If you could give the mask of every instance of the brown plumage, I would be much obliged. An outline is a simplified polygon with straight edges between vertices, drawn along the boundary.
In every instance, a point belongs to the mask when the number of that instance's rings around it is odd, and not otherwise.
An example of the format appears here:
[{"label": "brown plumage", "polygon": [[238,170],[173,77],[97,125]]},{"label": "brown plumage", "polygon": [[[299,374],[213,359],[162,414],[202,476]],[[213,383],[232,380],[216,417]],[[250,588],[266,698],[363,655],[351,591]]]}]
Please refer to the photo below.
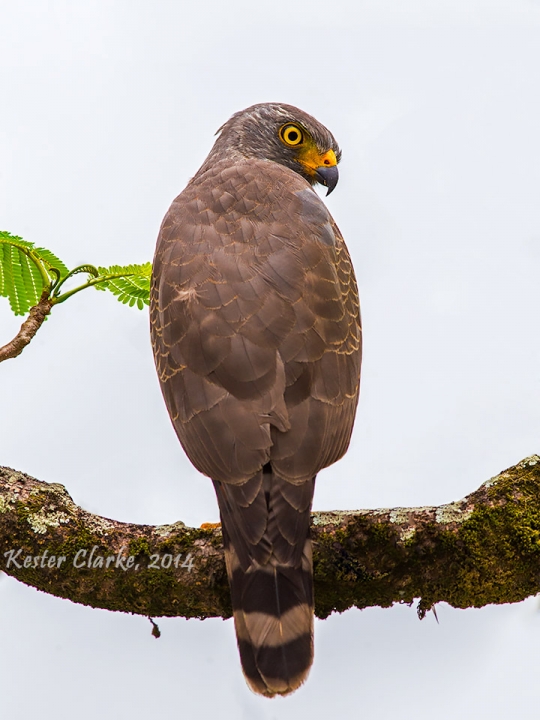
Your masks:
[{"label": "brown plumage", "polygon": [[163,394],[179,440],[194,466],[213,480],[219,504],[236,631],[243,670],[251,689],[264,695],[289,694],[306,679],[313,657],[313,587],[309,521],[316,474],[343,456],[350,441],[358,395],[361,353],[361,330],[356,282],[348,252],[337,226],[311,185],[318,181],[334,187],[340,152],[333,136],[313,118],[292,106],[262,103],[236,114],[225,124],[205,163],[168,210],[160,231],[154,263],[151,306],[152,343]]}]

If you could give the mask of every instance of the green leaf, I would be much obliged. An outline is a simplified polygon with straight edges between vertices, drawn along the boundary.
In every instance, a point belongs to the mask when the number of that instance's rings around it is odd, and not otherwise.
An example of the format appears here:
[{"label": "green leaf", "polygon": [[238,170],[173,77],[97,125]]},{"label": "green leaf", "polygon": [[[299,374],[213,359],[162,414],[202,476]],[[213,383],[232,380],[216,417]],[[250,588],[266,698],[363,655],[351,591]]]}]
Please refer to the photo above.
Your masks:
[{"label": "green leaf", "polygon": [[4,256],[7,251],[8,246],[0,243],[0,296],[7,297],[7,270],[4,263],[7,262],[7,257],[5,261]]},{"label": "green leaf", "polygon": [[24,241],[21,237],[12,235],[12,234],[6,231],[0,231],[0,243],[4,243],[18,246],[24,248],[33,249],[34,245],[32,242]]},{"label": "green leaf", "polygon": [[143,309],[144,305],[149,305],[150,299],[150,283],[152,267],[150,262],[142,264],[122,266],[114,265],[107,268],[103,267],[98,267],[100,275],[104,277],[104,281],[94,286],[98,289],[107,289],[113,293],[119,301],[132,307],[136,304],[139,309]]},{"label": "green leaf", "polygon": [[35,248],[34,244],[24,240],[5,231],[0,231],[0,295],[8,298],[11,308],[16,315],[25,315],[33,305],[37,304],[45,287],[57,279],[53,267],[62,278],[68,271],[63,262],[52,253],[44,248]]},{"label": "green leaf", "polygon": [[59,272],[61,279],[69,273],[68,269],[62,261],[52,252],[45,248],[35,248],[35,252],[44,263],[46,266],[56,268]]},{"label": "green leaf", "polygon": [[[26,264],[27,257],[15,245],[6,245],[3,247],[2,260],[2,295],[8,298],[11,308],[15,315],[24,315],[30,308],[30,301],[33,296],[33,278],[27,266],[23,269],[23,264]],[[30,292],[27,292],[25,280],[28,282]]]},{"label": "green leaf", "polygon": [[39,301],[41,295],[43,290],[43,280],[39,269],[33,260],[28,256],[19,251],[19,257],[21,268],[22,279],[24,284],[26,299],[28,303],[28,308],[25,312]]},{"label": "green leaf", "polygon": [[12,309],[17,314],[24,314],[23,307],[26,307],[24,285],[22,277],[22,271],[20,267],[20,257],[18,248],[31,248],[32,244],[26,242],[21,238],[4,231],[0,231],[0,295],[8,298]]},{"label": "green leaf", "polygon": [[[140,309],[149,304],[152,264],[148,263],[122,266],[116,265],[97,268],[88,264],[82,265],[70,271],[58,257],[46,248],[36,248],[33,243],[24,240],[5,231],[0,231],[0,295],[7,297],[14,313],[18,315],[25,315],[33,305],[37,304],[44,290],[48,289],[53,304],[62,303],[77,293],[91,286],[99,290],[108,290],[114,294],[119,301],[132,307],[136,305]],[[88,281],[65,292],[60,291],[65,281],[69,281],[71,277],[83,273],[88,273]]]}]

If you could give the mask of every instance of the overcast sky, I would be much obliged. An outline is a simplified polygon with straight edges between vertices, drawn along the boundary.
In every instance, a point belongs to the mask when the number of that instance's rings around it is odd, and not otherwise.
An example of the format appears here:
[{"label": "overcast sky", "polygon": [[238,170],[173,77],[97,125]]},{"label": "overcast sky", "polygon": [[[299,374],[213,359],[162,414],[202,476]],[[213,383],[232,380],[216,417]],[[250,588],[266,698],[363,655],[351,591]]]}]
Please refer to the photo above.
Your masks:
[{"label": "overcast sky", "polygon": [[[150,261],[162,216],[210,151],[215,131],[233,112],[260,101],[281,101],[300,106],[329,127],[344,150],[338,189],[326,200],[348,243],[358,277],[366,342],[361,394],[353,441],[346,459],[319,475],[315,509],[437,504],[461,498],[491,476],[540,449],[540,2],[536,0],[297,0],[293,2],[142,0],[0,1],[0,228],[50,248],[71,267],[84,262],[106,264]],[[0,579],[0,716],[9,720],[177,717],[257,719],[357,716],[377,719],[466,720],[537,717],[539,703],[540,615],[537,598],[517,605],[462,611],[439,605],[439,626],[431,615],[419,623],[414,606],[351,611],[316,623],[316,660],[308,683],[290,698],[270,701],[252,695],[242,679],[231,621],[161,620],[162,639],[153,639],[147,619],[86,608],[45,595],[4,576]],[[156,379],[149,341],[147,313],[121,306],[112,296],[87,290],[58,308],[23,355],[0,366],[0,463],[65,486],[83,508],[119,520],[150,523],[217,521],[218,512],[210,481],[190,467],[171,428]],[[12,337],[20,323],[0,299],[0,345]]]}]

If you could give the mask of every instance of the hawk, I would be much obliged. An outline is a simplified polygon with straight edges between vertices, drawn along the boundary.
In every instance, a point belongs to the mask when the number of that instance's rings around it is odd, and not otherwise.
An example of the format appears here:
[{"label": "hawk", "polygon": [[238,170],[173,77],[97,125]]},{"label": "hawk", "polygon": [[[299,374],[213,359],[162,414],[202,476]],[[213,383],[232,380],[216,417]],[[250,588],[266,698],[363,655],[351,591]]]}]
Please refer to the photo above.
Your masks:
[{"label": "hawk", "polygon": [[310,516],[316,474],[342,457],[349,444],[358,398],[361,355],[361,328],[356,281],[350,257],[340,231],[313,186],[320,182],[331,192],[337,184],[341,152],[332,134],[311,115],[283,103],[257,104],[235,114],[218,130],[216,143],[200,169],[172,204],[161,225],[154,259],[150,309],[153,350],[163,396],[178,438],[194,467],[213,480],[219,506],[236,633],[243,671],[251,689],[265,696],[287,695],[304,682],[313,660],[313,591]]}]

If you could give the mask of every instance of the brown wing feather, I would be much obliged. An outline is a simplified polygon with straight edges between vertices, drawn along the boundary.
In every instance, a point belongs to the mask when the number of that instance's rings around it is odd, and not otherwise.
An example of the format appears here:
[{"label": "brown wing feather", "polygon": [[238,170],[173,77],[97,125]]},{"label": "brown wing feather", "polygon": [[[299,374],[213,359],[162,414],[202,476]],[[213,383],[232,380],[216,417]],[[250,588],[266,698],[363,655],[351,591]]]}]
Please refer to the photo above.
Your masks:
[{"label": "brown wing feather", "polygon": [[[297,483],[311,478],[322,468],[337,460],[346,450],[351,433],[358,394],[361,335],[356,283],[345,243],[323,203],[301,177],[275,163],[253,160],[231,166],[221,162],[193,181],[174,202],[162,225],[155,258],[152,294],[152,339],[163,392],[179,437],[190,459],[200,471],[216,479],[231,482],[243,482],[271,460],[276,473]],[[200,440],[210,433],[215,437],[201,454]],[[289,427],[292,407],[304,421]],[[228,424],[222,437],[216,436],[216,423]],[[223,418],[224,405],[236,420],[228,423]],[[227,445],[214,458],[216,444]],[[238,452],[230,453],[231,440]]]},{"label": "brown wing feather", "polygon": [[343,238],[321,200],[299,175],[277,164],[259,159],[234,163],[219,161],[194,179],[172,205],[162,225],[154,262],[151,304],[152,343],[163,394],[180,441],[194,466],[213,479],[219,502],[238,641],[244,672],[252,688],[265,695],[287,694],[303,683],[313,657],[312,567],[309,521],[316,472],[339,459],[346,451],[352,430],[359,386],[361,339],[359,308],[354,273]]}]

